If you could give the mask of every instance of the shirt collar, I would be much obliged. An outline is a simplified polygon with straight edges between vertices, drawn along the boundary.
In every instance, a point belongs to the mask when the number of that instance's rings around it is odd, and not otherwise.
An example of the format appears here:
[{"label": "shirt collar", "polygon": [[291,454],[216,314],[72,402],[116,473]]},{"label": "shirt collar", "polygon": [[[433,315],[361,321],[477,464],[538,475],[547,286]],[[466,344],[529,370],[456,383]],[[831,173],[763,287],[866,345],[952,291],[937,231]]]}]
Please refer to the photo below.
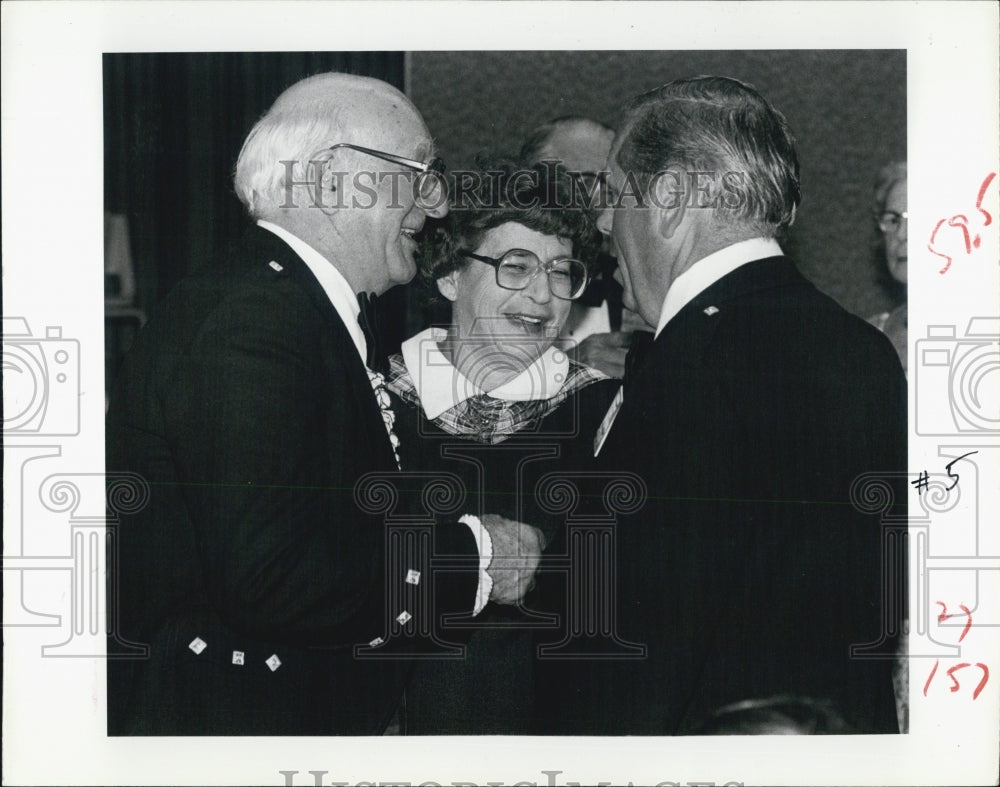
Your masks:
[{"label": "shirt collar", "polygon": [[257,224],[282,239],[302,260],[316,278],[347,329],[364,364],[367,357],[367,346],[364,334],[358,322],[360,308],[356,296],[348,282],[336,267],[321,254],[304,241],[277,224],[262,220],[258,220]]},{"label": "shirt collar", "polygon": [[566,354],[554,346],[549,347],[540,357],[515,377],[487,393],[460,372],[439,348],[438,343],[448,337],[445,329],[431,327],[403,342],[401,347],[403,359],[427,418],[433,419],[469,398],[486,393],[493,398],[509,401],[547,400],[558,394],[567,378],[569,362]]},{"label": "shirt collar", "polygon": [[695,263],[672,283],[665,298],[655,336],[660,334],[667,323],[680,312],[683,307],[706,289],[729,273],[750,262],[775,256],[779,256],[783,253],[777,241],[772,238],[759,237],[732,244],[705,257]]}]

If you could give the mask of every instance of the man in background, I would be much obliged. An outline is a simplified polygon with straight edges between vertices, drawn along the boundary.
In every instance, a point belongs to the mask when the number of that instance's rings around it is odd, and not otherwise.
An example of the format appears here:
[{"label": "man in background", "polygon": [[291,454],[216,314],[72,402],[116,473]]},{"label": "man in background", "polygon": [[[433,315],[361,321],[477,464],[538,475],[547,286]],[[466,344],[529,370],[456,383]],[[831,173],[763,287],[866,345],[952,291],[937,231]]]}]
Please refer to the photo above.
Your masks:
[{"label": "man in background", "polygon": [[851,504],[864,474],[906,472],[906,384],[896,353],[884,336],[816,290],[783,254],[776,238],[792,223],[799,201],[799,168],[793,140],[783,117],[753,89],[731,78],[701,77],[675,81],[633,99],[626,107],[609,159],[609,203],[599,220],[624,277],[624,303],[657,329],[645,358],[632,354],[621,399],[611,408],[593,444],[598,477],[628,473],[643,480],[645,504],[617,518],[612,566],[569,578],[568,585],[608,588],[606,617],[616,615],[615,637],[645,649],[640,658],[549,659],[538,682],[542,695],[540,732],[560,734],[691,734],[717,710],[735,703],[784,696],[827,702],[857,732],[897,732],[890,661],[853,658],[851,646],[887,641],[898,626],[882,619],[883,580],[897,583],[891,592],[903,592],[902,577],[883,577],[880,521]]},{"label": "man in background", "polygon": [[[397,633],[434,630],[443,612],[477,612],[488,600],[514,604],[526,591],[540,548],[538,531],[498,517],[439,523],[434,530],[433,555],[448,556],[452,571],[430,573],[430,545],[421,542],[409,552],[390,555],[384,520],[370,510],[356,484],[368,474],[398,473],[395,438],[369,314],[372,298],[414,277],[415,236],[428,216],[444,216],[448,210],[430,135],[418,111],[403,94],[377,79],[324,73],[298,82],[283,93],[249,133],[236,165],[235,190],[252,218],[240,248],[226,250],[178,286],[137,338],[112,395],[107,425],[107,469],[140,474],[150,485],[149,505],[121,520],[109,565],[110,638],[149,645],[148,659],[109,661],[109,734],[188,735],[381,734],[396,711],[408,671],[404,652],[380,659],[378,649]],[[517,556],[522,573],[505,566],[505,558]]]},{"label": "man in background", "polygon": [[[651,329],[633,312],[622,307],[622,287],[616,279],[616,262],[607,253],[601,253],[599,260],[600,270],[581,299],[574,302],[564,330],[567,346],[577,361],[596,368],[614,378],[621,378],[624,373],[624,363],[632,331]],[[545,161],[556,161],[567,169],[586,193],[594,196],[594,204],[599,205],[604,184],[606,163],[614,136],[614,130],[594,120],[578,116],[569,116],[551,120],[533,130],[522,145],[519,159],[526,167]]]}]

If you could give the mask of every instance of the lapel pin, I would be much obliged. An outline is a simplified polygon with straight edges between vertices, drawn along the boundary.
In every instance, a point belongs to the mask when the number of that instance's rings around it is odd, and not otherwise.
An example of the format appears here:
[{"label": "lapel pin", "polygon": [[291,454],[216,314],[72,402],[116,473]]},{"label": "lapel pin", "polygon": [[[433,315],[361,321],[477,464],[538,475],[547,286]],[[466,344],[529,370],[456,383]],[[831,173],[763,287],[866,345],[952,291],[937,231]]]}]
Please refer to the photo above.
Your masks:
[{"label": "lapel pin", "polygon": [[710,306],[703,310],[707,316],[711,316],[719,312],[719,309],[715,306]]},{"label": "lapel pin", "polygon": [[282,272],[283,268],[280,264],[275,261],[270,261],[269,265],[272,269],[278,272]]}]

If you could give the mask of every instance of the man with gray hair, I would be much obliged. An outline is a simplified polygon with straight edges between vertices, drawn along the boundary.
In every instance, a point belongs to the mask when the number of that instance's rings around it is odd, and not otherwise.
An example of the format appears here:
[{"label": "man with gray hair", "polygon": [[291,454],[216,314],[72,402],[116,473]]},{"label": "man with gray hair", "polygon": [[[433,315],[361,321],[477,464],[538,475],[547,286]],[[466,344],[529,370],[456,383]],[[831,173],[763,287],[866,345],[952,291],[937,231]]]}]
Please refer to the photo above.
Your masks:
[{"label": "man with gray hair", "polygon": [[624,275],[624,302],[657,330],[644,358],[635,345],[628,360],[623,390],[594,439],[595,467],[602,477],[625,471],[642,477],[646,503],[617,518],[612,563],[565,583],[596,582],[608,590],[604,633],[629,647],[603,652],[596,641],[567,661],[554,654],[540,678],[540,732],[563,734],[692,734],[715,710],[737,702],[784,696],[827,702],[858,732],[896,732],[891,670],[898,615],[879,604],[906,589],[893,565],[882,574],[882,531],[878,515],[862,510],[865,480],[882,473],[886,492],[906,468],[906,386],[899,362],[888,340],[810,285],[784,256],[776,238],[792,223],[799,201],[799,164],[786,120],[753,89],[731,78],[701,77],[676,81],[633,99],[627,106],[609,157],[609,206],[599,218]]},{"label": "man with gray hair", "polygon": [[[240,248],[227,250],[177,287],[137,339],[115,386],[107,422],[107,470],[139,473],[150,485],[149,505],[122,520],[117,532],[118,554],[109,571],[110,637],[149,646],[148,659],[109,662],[109,734],[325,735],[382,733],[398,706],[409,663],[397,643],[436,630],[443,612],[476,613],[488,600],[512,604],[525,594],[541,549],[538,530],[493,515],[436,523],[432,537],[393,549],[384,522],[356,484],[366,476],[399,473],[398,444],[368,316],[371,298],[414,277],[417,233],[428,216],[443,216],[449,210],[430,133],[406,96],[378,79],[323,73],[287,89],[247,136],[236,167],[235,186],[253,221]],[[449,571],[431,571],[435,557],[447,558]]]}]

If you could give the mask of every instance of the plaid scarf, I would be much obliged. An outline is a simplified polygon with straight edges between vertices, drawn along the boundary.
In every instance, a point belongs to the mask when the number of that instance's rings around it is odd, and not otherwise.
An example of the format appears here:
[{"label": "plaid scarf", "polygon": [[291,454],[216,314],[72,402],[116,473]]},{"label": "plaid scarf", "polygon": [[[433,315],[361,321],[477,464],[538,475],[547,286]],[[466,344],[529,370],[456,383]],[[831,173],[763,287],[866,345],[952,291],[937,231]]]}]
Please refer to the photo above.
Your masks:
[{"label": "plaid scarf", "polygon": [[[549,399],[522,401],[507,401],[483,394],[470,397],[431,420],[434,424],[448,434],[460,436],[485,444],[495,445],[521,431],[534,431],[545,417],[554,411],[574,393],[595,382],[608,378],[600,371],[570,360],[566,380],[558,392]],[[386,382],[387,388],[405,402],[419,408],[421,404],[413,381],[405,365],[402,355],[397,354],[390,357],[390,367]]]}]

